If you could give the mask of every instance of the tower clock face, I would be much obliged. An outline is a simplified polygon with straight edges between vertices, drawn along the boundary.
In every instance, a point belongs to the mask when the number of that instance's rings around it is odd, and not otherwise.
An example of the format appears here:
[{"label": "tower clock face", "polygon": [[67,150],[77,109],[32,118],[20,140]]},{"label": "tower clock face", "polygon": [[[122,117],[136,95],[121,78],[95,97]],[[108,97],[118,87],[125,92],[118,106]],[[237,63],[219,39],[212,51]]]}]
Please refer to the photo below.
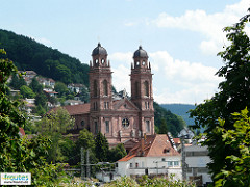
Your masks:
[{"label": "tower clock face", "polygon": [[125,128],[127,128],[129,126],[129,122],[128,118],[123,118],[122,122],[122,126]]}]

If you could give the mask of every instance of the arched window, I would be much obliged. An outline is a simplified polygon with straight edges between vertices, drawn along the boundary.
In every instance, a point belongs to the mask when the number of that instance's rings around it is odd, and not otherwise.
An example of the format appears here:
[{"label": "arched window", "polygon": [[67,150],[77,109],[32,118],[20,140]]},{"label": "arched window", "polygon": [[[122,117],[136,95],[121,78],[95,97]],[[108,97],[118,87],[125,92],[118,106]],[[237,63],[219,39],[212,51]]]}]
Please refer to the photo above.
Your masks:
[{"label": "arched window", "polygon": [[149,85],[148,81],[146,81],[144,82],[145,96],[148,97],[149,97]]},{"label": "arched window", "polygon": [[97,82],[98,81],[94,80],[94,97],[97,97],[98,93],[97,94],[98,91],[97,86],[98,88],[97,83]]},{"label": "arched window", "polygon": [[104,96],[108,96],[108,90],[107,81],[105,79],[103,82],[103,92]]}]

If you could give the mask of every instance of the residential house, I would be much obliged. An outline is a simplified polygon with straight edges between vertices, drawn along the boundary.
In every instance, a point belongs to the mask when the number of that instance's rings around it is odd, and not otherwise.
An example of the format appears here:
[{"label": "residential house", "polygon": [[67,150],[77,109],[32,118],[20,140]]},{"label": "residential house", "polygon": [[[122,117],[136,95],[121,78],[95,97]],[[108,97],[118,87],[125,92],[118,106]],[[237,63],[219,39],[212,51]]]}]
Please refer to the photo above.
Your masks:
[{"label": "residential house", "polygon": [[55,81],[52,79],[51,78],[37,77],[37,80],[38,82],[46,87],[54,88],[55,85]]},{"label": "residential house", "polygon": [[82,84],[76,84],[72,83],[67,86],[71,91],[72,91],[77,93],[81,91],[82,89],[82,88],[86,87]]},{"label": "residential house", "polygon": [[139,177],[144,176],[142,175],[147,175],[151,177],[159,176],[163,176],[168,177],[173,176],[173,179],[181,179],[182,177],[181,160],[181,156],[173,146],[173,142],[172,142],[170,137],[166,134],[156,134],[150,135],[143,137],[139,142],[135,144],[133,149],[128,153],[128,155],[118,161],[117,171],[120,176]]},{"label": "residential house", "polygon": [[191,144],[193,145],[185,145],[185,160],[186,170],[185,168],[186,174],[186,180],[196,180],[198,184],[199,185],[203,185],[208,183],[211,182],[211,178],[208,172],[208,169],[206,165],[211,161],[208,155],[208,151],[207,146],[203,146],[199,144],[195,143]]}]

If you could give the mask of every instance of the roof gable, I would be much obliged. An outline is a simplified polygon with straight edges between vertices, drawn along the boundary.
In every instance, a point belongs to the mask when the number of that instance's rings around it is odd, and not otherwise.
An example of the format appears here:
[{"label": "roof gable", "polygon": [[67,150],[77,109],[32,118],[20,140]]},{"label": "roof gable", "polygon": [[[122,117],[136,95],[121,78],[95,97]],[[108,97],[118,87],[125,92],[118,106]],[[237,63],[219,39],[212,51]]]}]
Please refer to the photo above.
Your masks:
[{"label": "roof gable", "polygon": [[167,134],[157,134],[153,135],[147,135],[145,139],[141,139],[128,154],[128,155],[118,161],[127,161],[134,157],[153,157],[180,156],[180,155],[173,147],[169,138]]},{"label": "roof gable", "polygon": [[130,101],[126,98],[123,99],[118,101],[113,102],[113,108],[114,110],[123,111],[134,111],[132,110],[136,111],[139,111],[139,109]]}]

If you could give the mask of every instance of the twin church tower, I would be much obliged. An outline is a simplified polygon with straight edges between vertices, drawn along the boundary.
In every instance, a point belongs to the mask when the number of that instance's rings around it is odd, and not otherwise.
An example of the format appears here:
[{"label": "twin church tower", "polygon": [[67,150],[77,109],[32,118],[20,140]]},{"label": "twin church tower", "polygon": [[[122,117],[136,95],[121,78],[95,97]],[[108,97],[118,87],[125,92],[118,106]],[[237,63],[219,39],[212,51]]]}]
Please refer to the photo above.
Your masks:
[{"label": "twin church tower", "polygon": [[[79,110],[83,111],[74,116],[76,119],[76,125],[78,129],[86,128],[96,135],[99,132],[105,135],[111,147],[116,145],[118,143],[130,141],[137,141],[145,134],[150,135],[154,134],[154,114],[153,101],[152,78],[151,68],[147,52],[141,47],[133,53],[133,62],[131,66],[130,83],[131,81],[131,98],[128,98],[125,93],[122,97],[117,98],[112,95],[112,80],[111,76],[110,63],[107,59],[107,52],[99,43],[92,53],[93,61],[90,62],[90,103],[84,104],[83,105],[81,110],[79,105]],[[71,113],[69,108],[74,106],[68,106],[67,110]]]}]

